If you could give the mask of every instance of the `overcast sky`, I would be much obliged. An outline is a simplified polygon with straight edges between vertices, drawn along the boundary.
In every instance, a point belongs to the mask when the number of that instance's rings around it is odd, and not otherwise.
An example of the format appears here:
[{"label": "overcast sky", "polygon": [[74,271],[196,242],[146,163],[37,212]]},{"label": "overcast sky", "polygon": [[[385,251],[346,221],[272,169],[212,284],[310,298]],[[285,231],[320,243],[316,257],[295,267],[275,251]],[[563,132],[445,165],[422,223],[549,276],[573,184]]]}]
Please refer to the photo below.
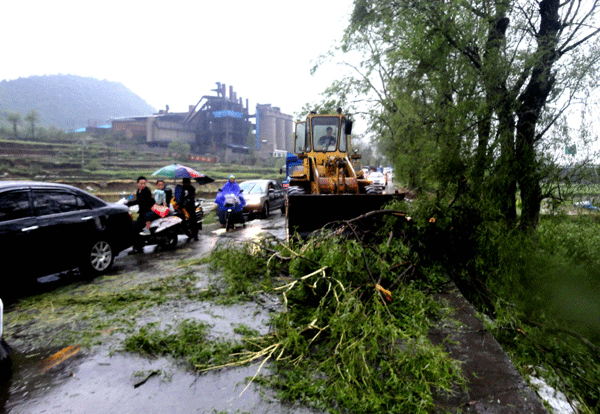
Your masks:
[{"label": "overcast sky", "polygon": [[279,106],[284,113],[293,114],[299,111],[305,103],[319,100],[318,94],[333,80],[337,69],[333,64],[311,76],[310,69],[319,55],[326,52],[340,40],[352,8],[353,0],[305,0],[297,2],[270,0],[197,0],[141,1],[135,0],[69,1],[9,1],[2,5],[3,22],[0,26],[3,61],[0,67],[0,81],[35,75],[70,74],[120,82],[158,109],[168,104],[172,111],[182,111],[205,95],[210,94],[217,81],[233,86],[238,98],[249,99],[252,114],[257,103]]}]

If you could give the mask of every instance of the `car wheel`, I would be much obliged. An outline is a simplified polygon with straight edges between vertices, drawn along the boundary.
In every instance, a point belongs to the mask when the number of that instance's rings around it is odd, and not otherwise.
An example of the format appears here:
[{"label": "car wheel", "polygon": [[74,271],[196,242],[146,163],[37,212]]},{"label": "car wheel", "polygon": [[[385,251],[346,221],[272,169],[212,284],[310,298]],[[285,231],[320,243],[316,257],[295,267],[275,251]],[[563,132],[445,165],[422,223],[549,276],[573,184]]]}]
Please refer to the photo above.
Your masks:
[{"label": "car wheel", "polygon": [[269,217],[270,213],[269,208],[269,204],[267,203],[265,203],[262,212],[262,218],[265,219]]},{"label": "car wheel", "polygon": [[282,214],[285,214],[286,210],[286,203],[285,198],[282,204],[281,209],[280,209]]},{"label": "car wheel", "polygon": [[92,244],[85,252],[80,269],[82,273],[95,275],[104,273],[110,269],[114,261],[114,256],[112,248],[109,242],[101,239]]}]

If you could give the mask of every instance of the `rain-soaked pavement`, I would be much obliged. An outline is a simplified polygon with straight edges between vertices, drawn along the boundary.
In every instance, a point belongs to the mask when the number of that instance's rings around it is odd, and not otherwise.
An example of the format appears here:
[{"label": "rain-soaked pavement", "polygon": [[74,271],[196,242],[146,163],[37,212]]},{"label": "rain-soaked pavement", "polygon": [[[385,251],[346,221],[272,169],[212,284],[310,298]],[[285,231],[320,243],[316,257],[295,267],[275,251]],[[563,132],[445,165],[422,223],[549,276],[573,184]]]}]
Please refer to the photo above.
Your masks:
[{"label": "rain-soaked pavement", "polygon": [[[265,413],[303,414],[316,412],[305,408],[282,404],[266,391],[253,384],[246,388],[250,379],[257,371],[257,365],[197,374],[171,358],[148,358],[120,351],[114,340],[87,348],[70,347],[57,349],[46,346],[31,346],[28,342],[27,326],[21,326],[19,331],[9,332],[8,340],[14,348],[14,371],[8,381],[0,382],[0,414],[107,413]],[[472,336],[440,331],[431,333],[441,341],[446,334],[452,336],[454,348],[448,350],[472,369],[468,393],[438,402],[447,412],[514,413],[546,413],[537,396],[527,387],[497,343],[487,334],[464,299],[457,301],[457,313],[463,313],[464,331]],[[148,279],[164,277],[178,260],[204,256],[220,242],[234,242],[252,238],[265,231],[281,240],[285,239],[284,218],[278,211],[268,219],[250,221],[245,228],[228,233],[214,225],[205,227],[197,243],[189,243],[181,236],[176,250],[161,252],[148,245],[143,254],[121,253],[110,276],[102,279],[102,283],[118,283],[133,273]],[[209,323],[213,337],[232,337],[234,325],[242,324],[263,334],[268,332],[269,311],[279,308],[274,298],[266,298],[262,303],[247,303],[222,306],[207,302],[190,302],[153,308],[136,321],[137,327],[156,321],[161,328],[188,318]],[[62,282],[60,278],[50,277],[38,287],[43,293],[70,281]],[[12,311],[10,302],[6,311]]]},{"label": "rain-soaked pavement", "polygon": [[[257,365],[218,371],[212,371],[199,375],[189,371],[180,363],[170,358],[148,358],[118,351],[109,343],[87,349],[80,348],[68,349],[72,356],[59,358],[60,362],[55,365],[50,361],[66,349],[28,347],[26,333],[17,333],[8,338],[13,348],[13,372],[8,381],[0,382],[0,413],[20,414],[53,413],[137,413],[141,412],[194,413],[313,413],[305,408],[283,405],[253,384],[246,389],[250,379],[257,371]],[[268,219],[251,221],[244,227],[228,233],[214,225],[205,227],[197,243],[187,243],[186,238],[181,236],[176,250],[163,252],[155,251],[155,246],[146,246],[143,254],[133,254],[129,251],[123,252],[116,260],[112,275],[118,276],[137,271],[150,277],[160,277],[161,262],[167,256],[171,259],[188,259],[205,255],[218,243],[252,238],[263,231],[281,239],[285,238],[283,215],[277,212]],[[155,309],[136,322],[141,326],[151,322],[169,320],[170,325],[176,323],[176,319],[193,319],[211,324],[211,335],[219,338],[233,335],[233,325],[242,324],[263,334],[268,332],[269,308],[277,307],[276,303],[259,304],[249,303],[220,306],[204,302],[186,303],[175,312],[162,309]],[[49,291],[61,285],[60,277],[53,276],[42,279],[38,291]],[[10,302],[6,310],[11,312]]]}]

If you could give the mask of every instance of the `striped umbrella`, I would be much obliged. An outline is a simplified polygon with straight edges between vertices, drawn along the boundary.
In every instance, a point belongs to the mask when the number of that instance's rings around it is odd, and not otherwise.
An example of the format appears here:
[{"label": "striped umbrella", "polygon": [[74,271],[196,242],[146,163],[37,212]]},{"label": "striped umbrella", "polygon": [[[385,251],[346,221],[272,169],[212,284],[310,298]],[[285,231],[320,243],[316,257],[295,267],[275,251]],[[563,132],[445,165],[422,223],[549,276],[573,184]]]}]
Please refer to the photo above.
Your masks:
[{"label": "striped umbrella", "polygon": [[215,180],[205,175],[198,172],[190,167],[175,163],[161,168],[153,173],[151,174],[154,176],[160,176],[172,178],[194,178],[197,183],[201,185],[207,184],[215,181]]}]

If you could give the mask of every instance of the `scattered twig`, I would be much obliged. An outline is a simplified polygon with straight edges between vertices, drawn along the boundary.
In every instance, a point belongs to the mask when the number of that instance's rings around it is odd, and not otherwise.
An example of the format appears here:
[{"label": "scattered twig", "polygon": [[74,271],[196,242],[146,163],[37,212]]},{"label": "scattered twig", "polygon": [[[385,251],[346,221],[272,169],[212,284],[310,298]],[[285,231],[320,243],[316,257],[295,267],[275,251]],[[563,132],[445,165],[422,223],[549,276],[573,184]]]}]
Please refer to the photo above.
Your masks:
[{"label": "scattered twig", "polygon": [[152,377],[161,373],[160,372],[159,370],[153,370],[142,380],[134,384],[134,388],[138,388],[140,386],[144,384]]}]

